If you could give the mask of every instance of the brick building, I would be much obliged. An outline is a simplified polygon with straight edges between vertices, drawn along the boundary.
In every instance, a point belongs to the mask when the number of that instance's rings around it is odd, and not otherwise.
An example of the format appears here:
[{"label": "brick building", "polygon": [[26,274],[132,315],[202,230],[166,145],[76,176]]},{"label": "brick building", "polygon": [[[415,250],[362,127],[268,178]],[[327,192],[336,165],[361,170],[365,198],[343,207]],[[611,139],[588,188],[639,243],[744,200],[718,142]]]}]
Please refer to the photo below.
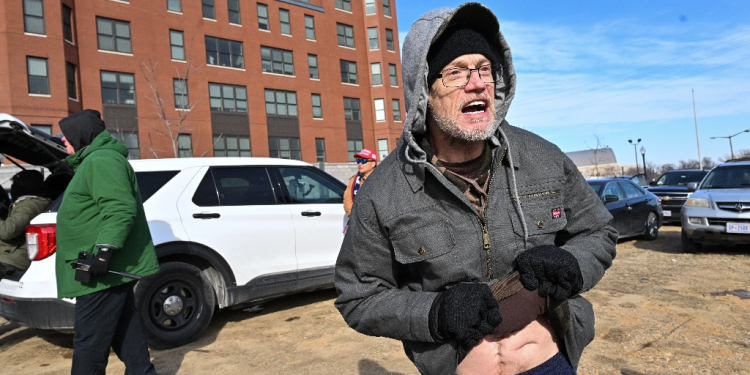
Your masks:
[{"label": "brick building", "polygon": [[129,0],[0,0],[0,110],[52,134],[59,132],[58,120],[82,108],[100,109],[110,131],[129,146],[133,158],[188,156],[267,156],[300,159],[309,162],[347,163],[362,146],[377,150],[382,156],[394,147],[401,132],[404,108],[395,0]]}]

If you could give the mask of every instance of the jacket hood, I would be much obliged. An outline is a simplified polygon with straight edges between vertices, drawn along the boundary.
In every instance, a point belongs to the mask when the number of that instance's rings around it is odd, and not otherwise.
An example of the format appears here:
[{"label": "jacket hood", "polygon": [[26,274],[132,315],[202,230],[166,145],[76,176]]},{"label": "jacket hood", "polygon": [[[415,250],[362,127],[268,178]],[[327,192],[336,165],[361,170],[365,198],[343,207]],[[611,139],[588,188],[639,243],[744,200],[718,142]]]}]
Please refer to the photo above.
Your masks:
[{"label": "jacket hood", "polygon": [[59,121],[60,128],[66,139],[73,147],[76,152],[91,144],[95,137],[101,133],[106,129],[103,121],[99,112],[95,110],[86,109],[75,113]]},{"label": "jacket hood", "polygon": [[426,13],[413,24],[404,41],[402,51],[402,74],[404,85],[405,104],[407,112],[402,136],[412,148],[416,145],[413,141],[414,135],[425,134],[427,130],[426,123],[427,105],[429,94],[429,88],[427,55],[431,47],[447,27],[454,24],[466,24],[478,31],[487,39],[495,58],[503,67],[502,77],[497,77],[495,85],[495,123],[499,124],[503,122],[515,93],[516,77],[510,49],[499,28],[499,22],[493,13],[486,7],[478,3],[466,3],[454,9],[445,7]]},{"label": "jacket hood", "polygon": [[75,170],[83,161],[87,157],[96,151],[103,150],[111,150],[116,152],[127,158],[129,152],[126,145],[120,141],[114,138],[113,139],[107,130],[98,134],[91,143],[91,144],[76,152],[65,159],[66,163]]}]

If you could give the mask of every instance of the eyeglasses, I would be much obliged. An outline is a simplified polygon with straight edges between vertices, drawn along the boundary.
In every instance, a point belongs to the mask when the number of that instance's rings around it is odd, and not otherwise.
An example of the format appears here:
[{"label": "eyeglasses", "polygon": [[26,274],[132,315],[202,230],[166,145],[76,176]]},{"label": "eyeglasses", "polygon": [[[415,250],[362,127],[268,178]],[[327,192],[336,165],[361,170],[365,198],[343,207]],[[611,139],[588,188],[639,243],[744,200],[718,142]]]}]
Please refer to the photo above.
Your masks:
[{"label": "eyeglasses", "polygon": [[[450,68],[442,71],[440,75],[441,81],[445,87],[463,87],[467,85],[473,71],[477,71],[481,80],[485,83],[494,83],[493,67],[489,63],[473,69],[467,68]],[[498,64],[496,70],[499,75],[502,75],[502,66]]]},{"label": "eyeglasses", "polygon": [[368,159],[356,158],[356,163],[359,164],[366,164],[370,161]]}]

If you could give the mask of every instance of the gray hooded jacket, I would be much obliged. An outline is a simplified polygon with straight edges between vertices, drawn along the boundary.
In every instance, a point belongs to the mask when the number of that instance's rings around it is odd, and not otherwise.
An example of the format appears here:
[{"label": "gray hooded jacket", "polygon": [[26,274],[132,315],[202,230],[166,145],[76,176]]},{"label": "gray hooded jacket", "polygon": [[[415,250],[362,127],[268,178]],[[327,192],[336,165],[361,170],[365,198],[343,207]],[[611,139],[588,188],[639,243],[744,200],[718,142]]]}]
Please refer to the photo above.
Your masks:
[{"label": "gray hooded jacket", "polygon": [[[429,332],[429,312],[437,293],[461,282],[491,282],[513,271],[515,257],[526,249],[545,244],[555,244],[572,253],[578,260],[584,280],[584,291],[594,287],[614,260],[617,232],[608,224],[612,218],[570,159],[555,146],[532,133],[509,125],[504,119],[514,94],[516,79],[509,47],[500,33],[497,20],[487,7],[469,2],[455,9],[443,8],[427,13],[412,25],[403,45],[403,74],[407,114],[403,133],[396,150],[379,165],[359,192],[336,265],[335,284],[338,294],[335,304],[348,324],[360,333],[402,340],[407,355],[423,374],[452,374],[463,357],[456,342],[437,343]],[[417,139],[427,131],[428,69],[426,58],[430,45],[450,22],[470,22],[481,25],[503,70],[503,77],[496,77],[495,104],[498,130],[490,140],[493,156],[485,223],[467,198],[429,162]],[[564,353],[576,368],[583,349],[594,337],[594,316],[591,304],[581,296],[576,296],[563,303],[550,305],[550,321],[563,340]]]}]

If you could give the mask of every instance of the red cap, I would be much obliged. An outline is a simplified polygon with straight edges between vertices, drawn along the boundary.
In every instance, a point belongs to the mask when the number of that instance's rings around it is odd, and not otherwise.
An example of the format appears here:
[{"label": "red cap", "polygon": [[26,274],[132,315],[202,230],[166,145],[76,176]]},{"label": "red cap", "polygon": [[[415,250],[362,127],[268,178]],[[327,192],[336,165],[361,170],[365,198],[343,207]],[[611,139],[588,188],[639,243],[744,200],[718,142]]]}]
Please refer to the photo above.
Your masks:
[{"label": "red cap", "polygon": [[354,155],[355,158],[362,158],[377,161],[377,155],[371,150],[367,148],[363,148],[360,152]]}]

